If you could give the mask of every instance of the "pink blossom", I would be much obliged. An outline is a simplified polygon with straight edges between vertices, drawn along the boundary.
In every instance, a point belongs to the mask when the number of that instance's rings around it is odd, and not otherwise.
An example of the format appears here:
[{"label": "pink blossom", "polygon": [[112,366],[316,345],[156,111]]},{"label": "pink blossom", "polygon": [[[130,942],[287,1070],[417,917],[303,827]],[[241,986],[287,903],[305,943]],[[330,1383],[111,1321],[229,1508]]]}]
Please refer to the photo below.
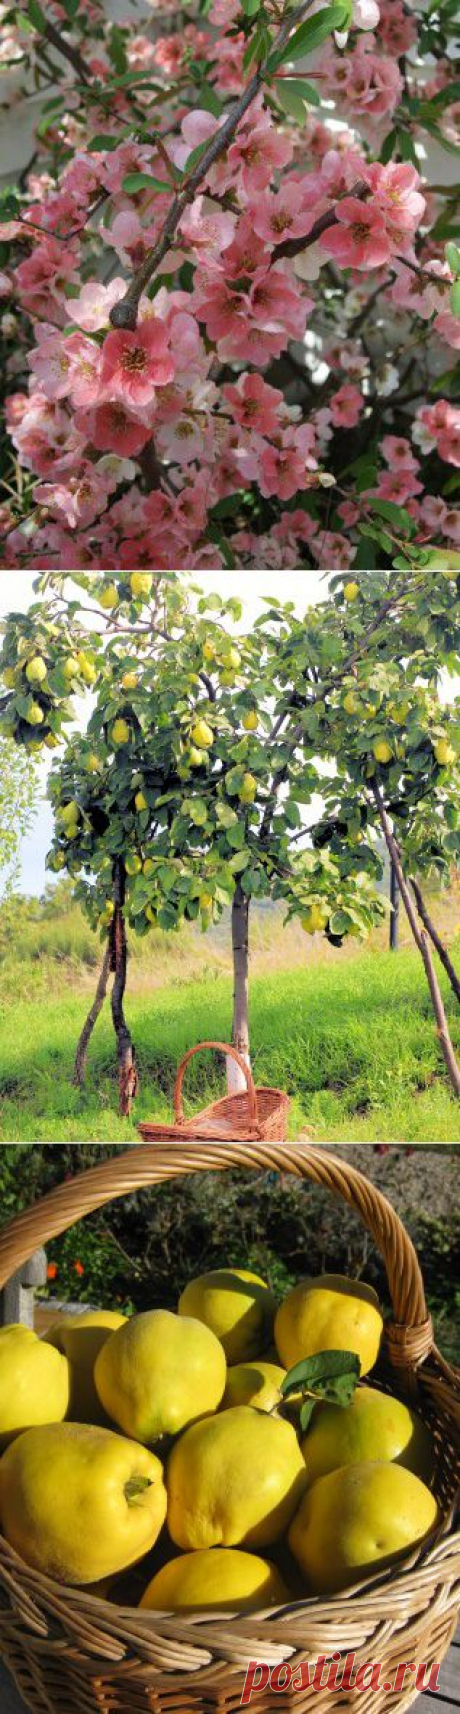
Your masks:
[{"label": "pink blossom", "polygon": [[242,428],[255,431],[264,436],[275,434],[279,425],[278,415],[280,407],[283,403],[283,395],[281,391],[269,385],[258,374],[242,374],[236,385],[224,384],[222,391],[225,399],[229,405],[235,422],[239,423]]},{"label": "pink blossom", "polygon": [[364,402],[361,391],[351,383],[345,383],[332,397],[330,403],[331,416],[334,426],[343,428],[356,426],[362,412]]},{"label": "pink blossom", "polygon": [[336,224],[324,232],[321,238],[321,243],[324,248],[340,266],[360,269],[377,267],[389,260],[391,251],[382,215],[379,210],[355,197],[349,197],[344,199],[336,208]]},{"label": "pink blossom", "polygon": [[381,444],[381,451],[386,461],[392,469],[403,469],[415,473],[418,468],[418,462],[415,458],[409,441],[403,437],[389,434],[383,437]]},{"label": "pink blossom", "polygon": [[138,325],[136,331],[114,331],[108,334],[103,344],[100,380],[101,388],[107,398],[125,400],[128,406],[141,407],[150,403],[154,395],[155,388],[163,386],[172,381],[174,376],[174,364],[170,351],[167,333],[160,321],[151,320]]},{"label": "pink blossom", "polygon": [[123,457],[137,457],[152,436],[152,430],[137,418],[130,416],[120,397],[103,403],[90,412],[77,411],[76,420],[77,427],[88,442],[97,450],[104,452],[112,451]]},{"label": "pink blossom", "polygon": [[125,290],[125,282],[122,277],[116,277],[106,286],[102,283],[95,281],[89,281],[84,284],[78,297],[72,300],[72,320],[86,331],[91,332],[97,331],[109,325],[110,310],[123,294]]},{"label": "pink blossom", "polygon": [[282,500],[288,500],[297,492],[307,487],[306,472],[316,469],[316,462],[312,455],[312,445],[314,445],[314,436],[309,424],[305,425],[301,430],[287,430],[283,435],[278,437],[276,444],[266,445],[261,453],[259,483],[261,493],[268,497],[276,493]]},{"label": "pink blossom", "polygon": [[244,190],[250,197],[252,192],[262,190],[269,185],[274,169],[285,166],[291,158],[292,146],[289,139],[276,130],[274,126],[261,119],[259,123],[240,126],[238,133],[228,152],[228,161],[233,173],[241,173],[241,182]]},{"label": "pink blossom", "polygon": [[254,230],[262,239],[271,244],[279,242],[286,238],[295,238],[308,233],[315,219],[315,212],[305,192],[305,187],[295,181],[284,180],[277,193],[266,190],[264,195],[258,198],[254,205],[250,203],[248,213]]},{"label": "pink blossom", "polygon": [[380,476],[376,493],[382,498],[404,505],[410,498],[423,491],[423,485],[407,466],[399,469],[383,471]]}]

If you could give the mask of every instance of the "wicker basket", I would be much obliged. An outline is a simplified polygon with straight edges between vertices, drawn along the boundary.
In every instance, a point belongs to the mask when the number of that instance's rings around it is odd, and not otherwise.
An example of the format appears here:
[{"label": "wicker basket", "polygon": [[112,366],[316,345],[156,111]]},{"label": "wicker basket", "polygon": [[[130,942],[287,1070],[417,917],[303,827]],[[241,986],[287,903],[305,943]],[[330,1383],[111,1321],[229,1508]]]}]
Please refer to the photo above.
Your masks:
[{"label": "wicker basket", "polygon": [[[218,1041],[205,1041],[191,1048],[184,1057],[179,1067],[174,1088],[174,1124],[170,1126],[158,1123],[142,1122],[137,1128],[145,1141],[176,1140],[186,1136],[194,1140],[251,1141],[286,1141],[289,1106],[289,1097],[277,1088],[255,1087],[249,1066],[234,1047]],[[245,1078],[246,1090],[223,1098],[210,1104],[192,1119],[185,1120],[182,1104],[182,1094],[185,1071],[190,1059],[199,1052],[210,1049],[216,1050],[235,1061]]]},{"label": "wicker basket", "polygon": [[389,1689],[400,1662],[432,1663],[442,1660],[454,1631],[460,1596],[460,1534],[454,1533],[452,1515],[459,1477],[460,1378],[436,1352],[415,1250],[390,1204],[364,1176],[319,1148],[236,1143],[220,1147],[184,1145],[132,1149],[61,1186],[5,1227],[0,1236],[0,1287],[33,1251],[93,1209],[137,1189],[198,1172],[234,1169],[286,1171],[325,1187],[357,1211],[385,1261],[394,1315],[386,1328],[381,1379],[390,1376],[394,1390],[413,1401],[433,1427],[436,1447],[436,1490],[444,1518],[436,1537],[402,1564],[335,1598],[304,1599],[262,1614],[171,1616],[118,1607],[83,1590],[64,1588],[25,1565],[0,1536],[0,1650],[32,1714],[235,1714],[240,1705],[247,1664],[253,1660],[280,1667],[355,1654],[355,1669],[371,1661],[383,1663],[382,1688],[359,1691],[309,1687],[283,1696],[270,1686],[253,1697],[255,1714],[281,1707],[330,1714],[356,1704],[366,1713],[407,1708],[416,1696],[413,1673],[402,1689]]}]

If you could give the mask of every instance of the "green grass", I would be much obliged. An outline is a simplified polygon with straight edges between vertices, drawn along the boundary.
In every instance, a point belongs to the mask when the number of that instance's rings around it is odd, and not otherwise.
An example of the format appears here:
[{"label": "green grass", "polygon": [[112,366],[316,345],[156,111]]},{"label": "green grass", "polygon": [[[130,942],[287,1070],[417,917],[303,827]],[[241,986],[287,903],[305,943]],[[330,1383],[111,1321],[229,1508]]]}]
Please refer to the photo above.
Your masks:
[{"label": "green grass", "polygon": [[[449,1090],[421,964],[417,954],[405,949],[395,955],[377,950],[287,969],[269,968],[250,982],[253,1063],[256,1081],[285,1087],[292,1098],[291,1137],[309,1136],[315,1141],[459,1141],[459,1108]],[[100,1019],[90,1047],[87,1088],[82,1095],[70,1083],[75,1045],[92,993],[76,965],[63,977],[57,957],[35,976],[30,965],[25,965],[22,995],[19,963],[3,966],[0,1044],[1,1135],[4,1141],[129,1141],[135,1138],[138,1118],[169,1116],[175,1070],[184,1051],[195,1042],[208,1037],[228,1039],[231,1014],[231,977],[208,957],[203,978],[178,962],[171,982],[151,990],[144,971],[126,1007],[136,1047],[142,1087],[132,1123],[117,1116],[117,1082],[113,1034],[108,1004]],[[189,1112],[224,1089],[213,1060],[206,1056],[192,1063],[187,1089]],[[449,991],[448,1008],[454,1042],[460,1054],[460,1012]]]}]

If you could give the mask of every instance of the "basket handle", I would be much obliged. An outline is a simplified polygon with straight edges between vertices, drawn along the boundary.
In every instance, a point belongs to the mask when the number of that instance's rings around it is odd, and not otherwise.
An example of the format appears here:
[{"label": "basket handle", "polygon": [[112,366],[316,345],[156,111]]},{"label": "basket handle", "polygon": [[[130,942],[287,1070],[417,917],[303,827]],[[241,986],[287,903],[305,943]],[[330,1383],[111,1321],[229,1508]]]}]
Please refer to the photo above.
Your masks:
[{"label": "basket handle", "polygon": [[136,1190],[202,1171],[225,1171],[234,1169],[291,1173],[300,1179],[309,1179],[345,1201],[358,1214],[385,1262],[394,1319],[387,1330],[392,1362],[409,1378],[433,1348],[433,1335],[425,1297],[422,1276],[414,1246],[398,1216],[382,1193],[360,1171],[322,1149],[303,1144],[257,1143],[180,1143],[147,1145],[131,1148],[55,1188],[36,1204],[16,1217],[0,1229],[0,1289],[24,1261],[38,1248],[99,1207]]},{"label": "basket handle", "polygon": [[175,1120],[178,1125],[185,1124],[182,1102],[183,1084],[186,1067],[193,1056],[204,1050],[215,1049],[227,1057],[232,1057],[243,1073],[245,1078],[249,1107],[249,1119],[251,1127],[257,1131],[257,1097],[250,1067],[239,1052],[231,1045],[216,1041],[207,1040],[194,1046],[187,1052],[182,1060],[177,1073],[173,1099]]}]

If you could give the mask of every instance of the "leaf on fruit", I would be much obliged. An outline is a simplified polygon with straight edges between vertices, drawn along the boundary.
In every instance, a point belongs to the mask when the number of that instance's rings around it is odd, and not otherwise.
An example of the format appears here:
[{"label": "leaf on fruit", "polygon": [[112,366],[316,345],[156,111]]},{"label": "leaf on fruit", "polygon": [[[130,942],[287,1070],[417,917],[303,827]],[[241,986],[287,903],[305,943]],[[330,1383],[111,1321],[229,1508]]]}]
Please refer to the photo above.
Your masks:
[{"label": "leaf on fruit", "polygon": [[302,1429],[306,1431],[316,1402],[320,1401],[333,1403],[345,1409],[352,1401],[361,1370],[360,1359],[356,1353],[349,1351],[327,1350],[307,1357],[293,1367],[287,1374],[280,1388],[283,1397],[287,1398],[294,1393],[303,1392],[306,1396],[302,1403],[300,1422]]}]

